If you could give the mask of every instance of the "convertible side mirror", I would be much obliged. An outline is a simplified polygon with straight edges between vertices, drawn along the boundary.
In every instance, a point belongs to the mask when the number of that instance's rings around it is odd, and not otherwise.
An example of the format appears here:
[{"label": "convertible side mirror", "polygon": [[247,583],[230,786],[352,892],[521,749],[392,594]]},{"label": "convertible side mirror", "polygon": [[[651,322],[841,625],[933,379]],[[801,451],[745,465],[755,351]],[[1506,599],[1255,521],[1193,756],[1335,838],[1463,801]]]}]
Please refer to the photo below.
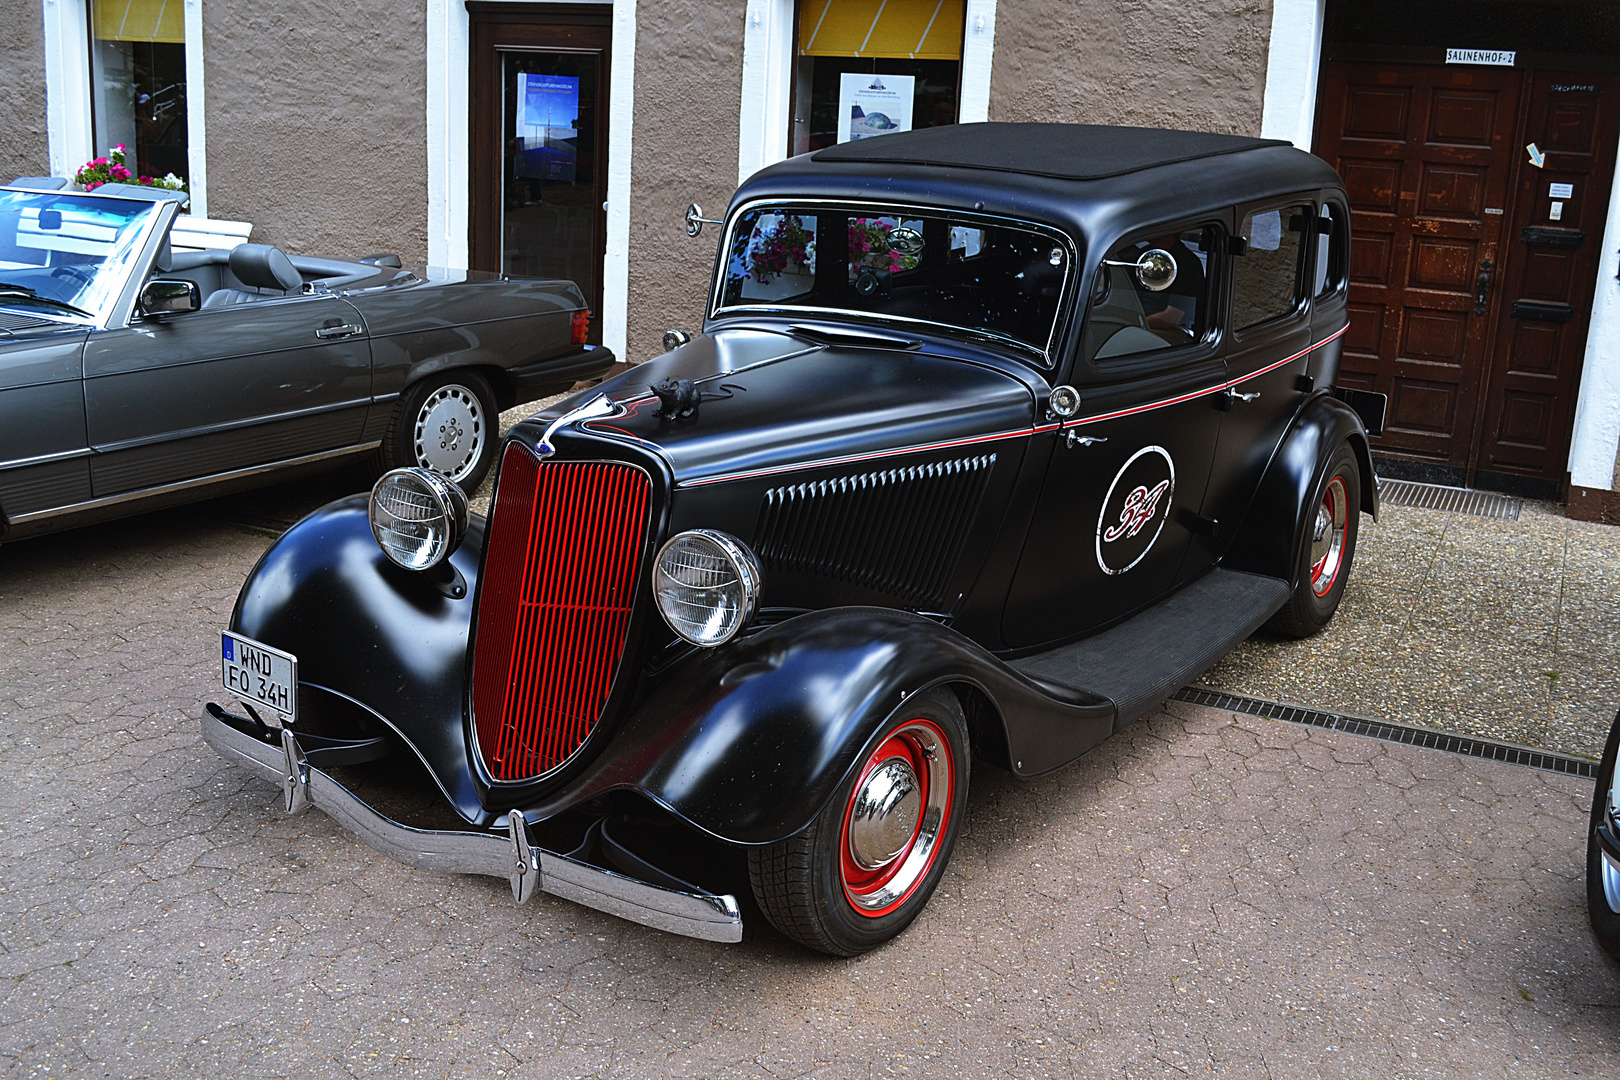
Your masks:
[{"label": "convertible side mirror", "polygon": [[201,308],[200,287],[194,282],[182,279],[157,279],[148,282],[142,290],[138,303],[138,309],[143,316],[157,318],[197,311]]}]

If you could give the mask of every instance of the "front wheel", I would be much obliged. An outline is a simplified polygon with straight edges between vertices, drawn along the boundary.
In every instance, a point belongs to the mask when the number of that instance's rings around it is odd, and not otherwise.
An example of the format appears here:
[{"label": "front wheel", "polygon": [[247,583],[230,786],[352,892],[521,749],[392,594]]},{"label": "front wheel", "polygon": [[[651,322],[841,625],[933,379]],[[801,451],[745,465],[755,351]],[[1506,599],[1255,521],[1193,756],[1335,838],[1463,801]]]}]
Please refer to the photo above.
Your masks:
[{"label": "front wheel", "polygon": [[1615,837],[1615,823],[1620,817],[1620,792],[1617,788],[1617,754],[1620,750],[1620,714],[1611,727],[1598,771],[1589,823],[1587,853],[1587,892],[1589,919],[1600,946],[1612,957],[1620,961],[1620,868],[1606,858],[1598,838],[1598,827],[1605,827]]},{"label": "front wheel", "polygon": [[468,495],[474,494],[495,460],[498,438],[498,411],[488,382],[476,372],[456,371],[422,380],[405,390],[381,450],[383,468],[423,467],[437,471],[458,484]]},{"label": "front wheel", "polygon": [[748,851],[751,888],[766,918],[784,934],[807,947],[834,955],[853,956],[876,947],[903,931],[925,907],[947,864],[963,814],[969,775],[969,741],[959,701],[947,690],[923,691],[902,707],[856,770],[807,829],[786,841]]},{"label": "front wheel", "polygon": [[1342,443],[1335,451],[1318,481],[1312,517],[1307,521],[1296,558],[1296,584],[1288,603],[1268,622],[1268,628],[1290,637],[1303,638],[1321,631],[1334,616],[1349,578],[1359,530],[1360,508],[1360,470],[1351,446]]}]

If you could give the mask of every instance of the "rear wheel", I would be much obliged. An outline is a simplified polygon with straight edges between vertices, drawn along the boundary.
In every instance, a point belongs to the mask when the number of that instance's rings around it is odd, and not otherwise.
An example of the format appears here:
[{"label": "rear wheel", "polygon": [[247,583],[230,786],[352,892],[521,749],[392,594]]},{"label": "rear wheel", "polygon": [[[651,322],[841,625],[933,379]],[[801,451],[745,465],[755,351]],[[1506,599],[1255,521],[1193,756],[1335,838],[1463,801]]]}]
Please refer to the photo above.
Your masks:
[{"label": "rear wheel", "polygon": [[1589,824],[1587,852],[1587,884],[1589,919],[1598,942],[1610,956],[1620,961],[1620,870],[1605,858],[1597,837],[1597,829],[1607,821],[1620,817],[1620,792],[1617,788],[1617,760],[1620,750],[1620,715],[1617,715],[1609,734],[1598,772]]},{"label": "rear wheel", "polygon": [[443,473],[470,495],[475,493],[494,461],[498,438],[498,410],[488,382],[474,371],[457,371],[427,378],[409,387],[403,395],[381,449],[382,468],[424,467]]},{"label": "rear wheel", "polygon": [[1296,570],[1297,584],[1288,602],[1268,624],[1268,628],[1291,637],[1302,638],[1320,632],[1334,616],[1349,578],[1359,530],[1360,506],[1360,469],[1354,453],[1348,444],[1338,446],[1317,484],[1313,517],[1307,522],[1298,552]]},{"label": "rear wheel", "polygon": [[902,708],[861,764],[807,829],[786,841],[748,852],[752,890],[766,918],[786,935],[807,947],[835,955],[852,956],[874,948],[903,931],[925,906],[948,862],[965,804],[969,771],[969,736],[960,705],[950,691],[934,690],[917,695]]}]

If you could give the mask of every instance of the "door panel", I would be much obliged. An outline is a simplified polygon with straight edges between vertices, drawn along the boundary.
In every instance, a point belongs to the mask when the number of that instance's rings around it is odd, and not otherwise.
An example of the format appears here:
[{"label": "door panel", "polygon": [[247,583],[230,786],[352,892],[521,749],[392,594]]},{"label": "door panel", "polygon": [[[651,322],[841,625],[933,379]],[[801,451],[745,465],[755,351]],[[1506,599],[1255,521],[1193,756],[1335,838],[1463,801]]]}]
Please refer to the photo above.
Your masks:
[{"label": "door panel", "polygon": [[[1620,75],[1536,71],[1528,84],[1526,137],[1547,154],[1544,169],[1521,165],[1505,248],[1498,330],[1490,374],[1478,467],[1485,472],[1561,479],[1567,464],[1568,445],[1583,358],[1614,162]],[[1570,195],[1554,199],[1554,185],[1569,185]]]},{"label": "door panel", "polygon": [[1336,62],[1325,64],[1323,101],[1316,140],[1317,152],[1341,172],[1350,198],[1353,232],[1350,297],[1351,326],[1345,340],[1340,380],[1344,385],[1385,392],[1390,398],[1388,425],[1374,447],[1465,469],[1473,445],[1490,328],[1500,304],[1500,289],[1489,293],[1484,314],[1476,314],[1476,290],[1486,259],[1498,271],[1505,205],[1514,159],[1514,134],[1522,74],[1518,70]]},{"label": "door panel", "polygon": [[371,394],[370,348],[367,336],[317,338],[317,330],[365,325],[357,310],[337,296],[319,295],[251,302],[93,334],[85,347],[85,406],[91,445],[98,451],[91,464],[94,493],[99,497],[351,445],[358,441]]},{"label": "door panel", "polygon": [[84,457],[57,457],[86,449],[82,378],[82,355],[85,331],[45,331],[0,345],[0,512],[11,517],[89,499],[89,464]]}]

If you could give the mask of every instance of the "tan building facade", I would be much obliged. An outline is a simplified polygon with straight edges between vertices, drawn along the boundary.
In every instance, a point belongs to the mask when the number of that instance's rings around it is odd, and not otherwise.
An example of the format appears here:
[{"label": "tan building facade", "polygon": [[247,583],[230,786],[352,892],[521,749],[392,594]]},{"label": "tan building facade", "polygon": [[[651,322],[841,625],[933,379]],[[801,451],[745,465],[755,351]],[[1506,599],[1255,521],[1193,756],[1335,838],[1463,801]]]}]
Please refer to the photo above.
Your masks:
[{"label": "tan building facade", "polygon": [[[1390,471],[1417,478],[1571,497],[1574,513],[1620,519],[1616,467],[1620,454],[1620,200],[1615,189],[1615,103],[1620,94],[1620,5],[1294,0],[1116,5],[1094,0],[740,0],[541,3],[512,0],[372,0],[320,10],[285,0],[1,0],[10,32],[0,43],[0,80],[16,117],[0,134],[0,172],[66,175],[117,137],[189,182],[198,211],[254,223],[253,238],[296,253],[354,255],[393,250],[409,263],[575,277],[593,298],[598,338],[632,363],[656,354],[664,329],[701,323],[716,231],[688,237],[683,215],[691,202],[717,218],[741,178],[789,153],[893,127],[985,120],[1062,121],[1178,127],[1281,137],[1330,157],[1346,176],[1356,207],[1360,353],[1347,363],[1347,379],[1391,395]],[[888,80],[881,110],[853,98]]]}]

